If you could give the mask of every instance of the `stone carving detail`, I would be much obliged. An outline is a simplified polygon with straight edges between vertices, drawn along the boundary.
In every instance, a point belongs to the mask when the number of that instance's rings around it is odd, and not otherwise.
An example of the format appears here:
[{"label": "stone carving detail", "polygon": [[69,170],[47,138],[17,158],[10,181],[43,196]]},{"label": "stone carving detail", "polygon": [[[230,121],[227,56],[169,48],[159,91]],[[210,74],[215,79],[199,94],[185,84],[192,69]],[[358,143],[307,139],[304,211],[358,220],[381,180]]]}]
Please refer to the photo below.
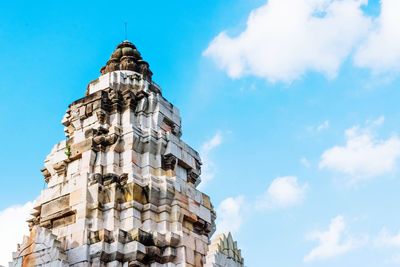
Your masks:
[{"label": "stone carving detail", "polygon": [[104,151],[107,147],[116,143],[119,137],[118,133],[113,133],[109,134],[109,131],[103,128],[99,128],[97,131],[97,129],[93,129],[93,148],[99,150]]},{"label": "stone carving detail", "polygon": [[174,155],[170,154],[166,155],[163,155],[162,158],[162,168],[165,170],[175,170],[176,162],[177,164],[177,159]]},{"label": "stone carving detail", "polygon": [[94,184],[97,183],[101,185],[109,185],[113,183],[116,183],[120,185],[126,185],[128,180],[128,174],[125,173],[121,175],[118,175],[111,173],[103,175],[98,173],[94,174],[93,175],[91,181],[90,179],[90,184]]},{"label": "stone carving detail", "polygon": [[[144,266],[153,262],[164,263],[171,262],[177,256],[176,249],[180,241],[180,237],[178,235],[172,236],[167,236],[159,233],[155,234],[148,233],[140,229],[135,229],[129,232],[120,230],[113,232],[106,230],[97,231],[89,233],[89,243],[91,248],[90,253],[91,258],[100,260],[105,263],[117,261],[120,256],[118,255],[120,250],[124,251],[124,261],[130,262],[130,265],[135,266]],[[104,244],[107,244],[110,248],[108,252],[103,251]]]},{"label": "stone carving detail", "polygon": [[187,178],[188,182],[193,183],[191,184],[196,184],[197,180],[198,182],[199,174],[197,172],[192,169],[187,171]]},{"label": "stone carving detail", "polygon": [[[105,66],[100,77],[90,83],[84,97],[70,104],[62,121],[67,139],[55,145],[45,160],[42,173],[48,186],[37,199],[29,224],[31,237],[25,238],[13,257],[13,262],[9,265],[22,267],[45,266],[103,267],[108,266],[122,267],[179,266],[199,267],[204,266],[210,239],[215,230],[215,212],[209,197],[195,188],[200,181],[201,161],[198,153],[180,139],[181,131],[181,121],[178,109],[162,97],[160,87],[151,81],[152,74],[147,63],[143,60],[133,44],[126,41],[118,46]],[[232,252],[237,253],[237,248],[233,246]]]},{"label": "stone carving detail", "polygon": [[49,169],[43,168],[42,167],[41,171],[44,177],[45,182],[48,183],[51,177],[51,175],[49,171],[47,170]]}]

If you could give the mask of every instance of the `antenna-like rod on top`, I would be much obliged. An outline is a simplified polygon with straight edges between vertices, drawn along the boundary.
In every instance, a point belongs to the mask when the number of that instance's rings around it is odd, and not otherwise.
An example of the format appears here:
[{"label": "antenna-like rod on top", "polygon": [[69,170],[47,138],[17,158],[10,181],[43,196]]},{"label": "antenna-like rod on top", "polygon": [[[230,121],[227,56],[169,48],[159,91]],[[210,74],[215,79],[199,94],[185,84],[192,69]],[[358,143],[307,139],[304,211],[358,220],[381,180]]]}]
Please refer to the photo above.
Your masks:
[{"label": "antenna-like rod on top", "polygon": [[124,26],[125,40],[128,40],[127,33],[127,22],[124,22]]}]

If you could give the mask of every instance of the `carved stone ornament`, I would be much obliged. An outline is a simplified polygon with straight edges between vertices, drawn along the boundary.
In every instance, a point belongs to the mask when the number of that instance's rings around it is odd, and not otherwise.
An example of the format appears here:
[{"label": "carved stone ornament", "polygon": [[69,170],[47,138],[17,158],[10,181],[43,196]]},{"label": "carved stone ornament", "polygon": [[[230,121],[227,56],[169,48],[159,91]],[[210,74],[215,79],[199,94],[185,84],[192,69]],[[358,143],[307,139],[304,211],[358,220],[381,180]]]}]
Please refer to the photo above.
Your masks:
[{"label": "carved stone ornament", "polygon": [[177,162],[177,158],[173,155],[171,154],[166,155],[162,156],[162,168],[165,170],[174,170]]}]

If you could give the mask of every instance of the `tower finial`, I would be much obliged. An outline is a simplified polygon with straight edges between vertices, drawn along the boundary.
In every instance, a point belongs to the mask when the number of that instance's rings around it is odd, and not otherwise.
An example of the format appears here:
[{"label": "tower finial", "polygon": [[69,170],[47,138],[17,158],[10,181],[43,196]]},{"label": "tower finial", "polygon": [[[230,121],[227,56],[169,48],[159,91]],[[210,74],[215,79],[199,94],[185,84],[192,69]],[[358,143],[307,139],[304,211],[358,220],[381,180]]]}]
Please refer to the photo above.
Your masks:
[{"label": "tower finial", "polygon": [[125,40],[128,40],[127,35],[127,22],[124,22],[124,28]]}]

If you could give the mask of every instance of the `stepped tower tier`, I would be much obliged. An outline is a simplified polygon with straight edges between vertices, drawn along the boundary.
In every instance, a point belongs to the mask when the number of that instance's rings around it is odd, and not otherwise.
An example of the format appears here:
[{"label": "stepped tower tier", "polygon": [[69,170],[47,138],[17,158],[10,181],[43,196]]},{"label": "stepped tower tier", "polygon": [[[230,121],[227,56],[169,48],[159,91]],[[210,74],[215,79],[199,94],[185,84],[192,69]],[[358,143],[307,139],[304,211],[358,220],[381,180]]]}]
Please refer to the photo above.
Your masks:
[{"label": "stepped tower tier", "polygon": [[134,45],[126,40],[119,44],[101,71],[101,76],[87,85],[86,96],[71,103],[62,121],[67,139],[55,145],[45,160],[42,172],[47,185],[36,202],[29,225],[31,233],[19,247],[10,266],[83,266],[139,266],[204,266],[210,238],[214,231],[215,213],[209,197],[195,188],[200,183],[201,165],[199,154],[181,139],[181,119],[178,109],[162,96],[160,87],[152,81],[152,72]]}]

